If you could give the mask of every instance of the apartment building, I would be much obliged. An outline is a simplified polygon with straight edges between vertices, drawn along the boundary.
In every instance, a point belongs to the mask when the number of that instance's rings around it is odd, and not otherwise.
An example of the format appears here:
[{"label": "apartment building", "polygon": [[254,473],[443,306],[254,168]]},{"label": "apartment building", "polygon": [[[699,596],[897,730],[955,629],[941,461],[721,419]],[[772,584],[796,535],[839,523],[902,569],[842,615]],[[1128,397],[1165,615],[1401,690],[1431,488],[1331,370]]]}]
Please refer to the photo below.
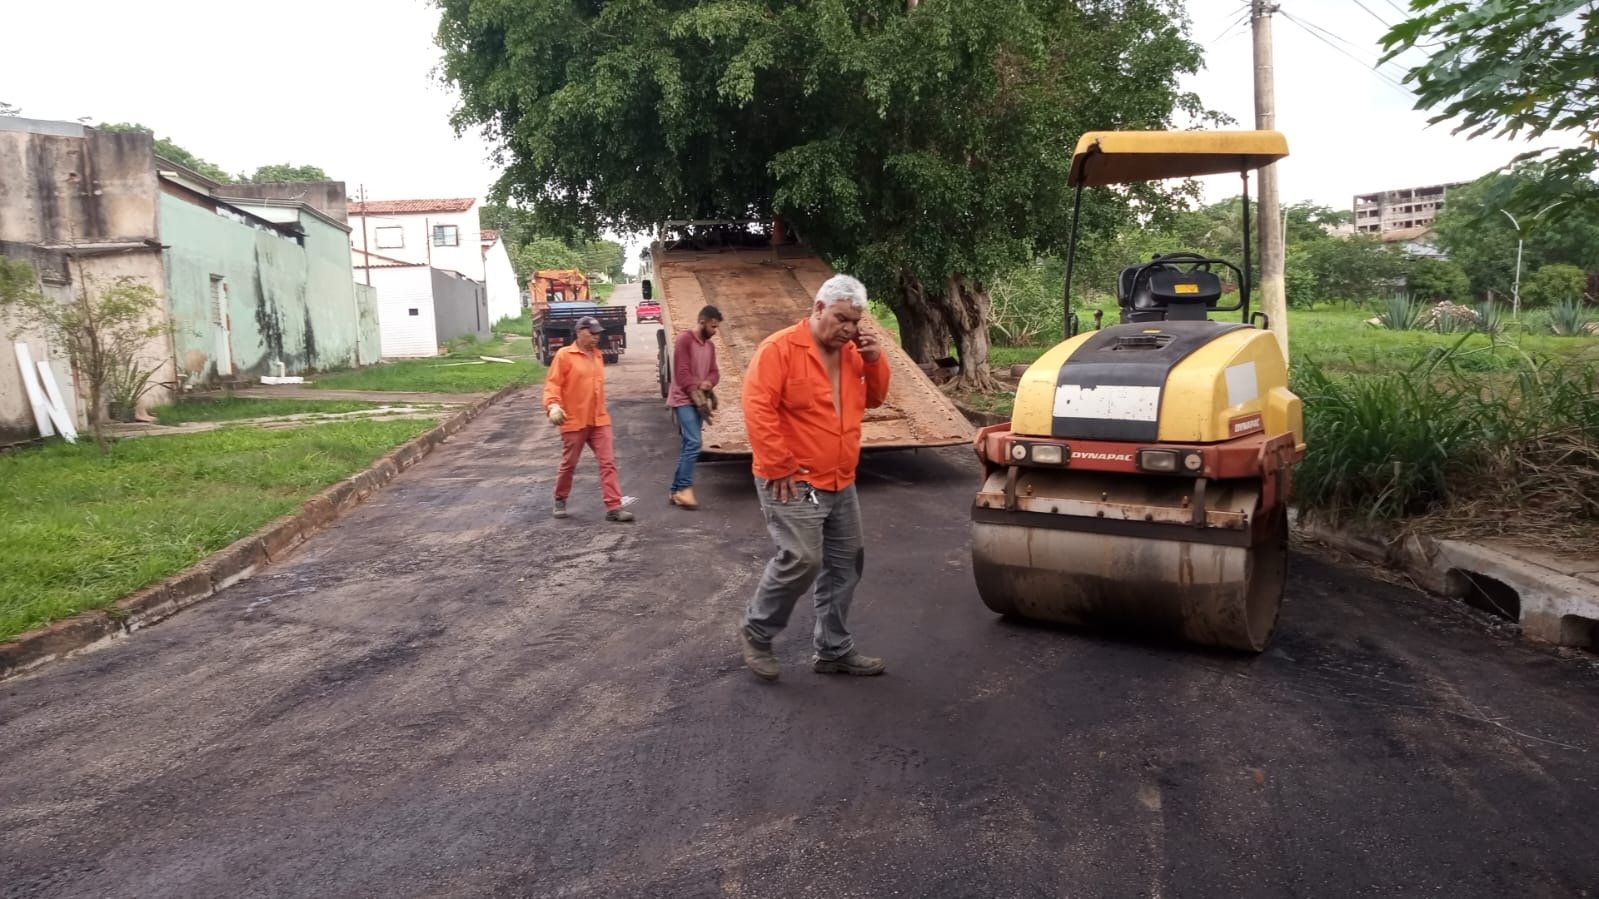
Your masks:
[{"label": "apartment building", "polygon": [[1354,196],[1353,206],[1355,231],[1361,233],[1384,235],[1394,231],[1430,226],[1444,207],[1447,191],[1464,186],[1465,181],[1444,184],[1391,190]]}]

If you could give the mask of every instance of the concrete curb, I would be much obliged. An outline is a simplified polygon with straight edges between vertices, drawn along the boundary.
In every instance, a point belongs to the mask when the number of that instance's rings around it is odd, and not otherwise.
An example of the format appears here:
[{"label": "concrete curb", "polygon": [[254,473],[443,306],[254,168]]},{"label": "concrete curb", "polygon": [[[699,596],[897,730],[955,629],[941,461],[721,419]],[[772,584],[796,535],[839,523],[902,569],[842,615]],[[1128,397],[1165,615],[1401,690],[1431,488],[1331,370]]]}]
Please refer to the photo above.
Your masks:
[{"label": "concrete curb", "polygon": [[980,427],[1003,423],[1010,420],[1009,416],[1000,415],[995,413],[974,409],[955,400],[955,405],[967,420],[975,426]]},{"label": "concrete curb", "polygon": [[405,470],[419,462],[490,406],[524,387],[512,385],[473,402],[435,426],[377,459],[366,469],[332,485],[306,501],[299,511],[275,520],[181,572],[120,599],[109,608],[83,613],[0,643],[0,682],[50,663],[92,649],[163,620],[284,559],[319,530],[339,519]]},{"label": "concrete curb", "polygon": [[1486,543],[1409,534],[1393,537],[1332,528],[1318,522],[1297,521],[1295,526],[1304,537],[1327,545],[1355,557],[1408,575],[1419,587],[1434,594],[1456,598],[1517,623],[1524,640],[1557,645],[1599,648],[1599,558],[1584,560],[1562,559],[1519,548],[1500,548]]}]

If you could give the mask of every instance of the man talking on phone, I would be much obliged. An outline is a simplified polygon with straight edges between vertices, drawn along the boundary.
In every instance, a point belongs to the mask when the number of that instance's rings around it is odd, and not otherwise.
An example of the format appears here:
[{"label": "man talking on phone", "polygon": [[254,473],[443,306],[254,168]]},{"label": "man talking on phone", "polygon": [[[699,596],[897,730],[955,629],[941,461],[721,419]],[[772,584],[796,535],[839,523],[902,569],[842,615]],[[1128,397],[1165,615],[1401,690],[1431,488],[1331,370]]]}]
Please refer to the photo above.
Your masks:
[{"label": "man talking on phone", "polygon": [[819,288],[809,317],[766,338],[754,354],[743,382],[742,405],[762,510],[777,551],[768,563],[738,629],[744,662],[760,679],[776,680],[780,669],[771,642],[787,624],[795,603],[815,584],[814,672],[877,676],[885,670],[884,661],[858,652],[847,626],[848,611],[864,565],[863,533],[855,482],[864,410],[882,405],[889,389],[890,371],[877,336],[858,330],[868,300],[864,286],[852,276],[835,275]]}]

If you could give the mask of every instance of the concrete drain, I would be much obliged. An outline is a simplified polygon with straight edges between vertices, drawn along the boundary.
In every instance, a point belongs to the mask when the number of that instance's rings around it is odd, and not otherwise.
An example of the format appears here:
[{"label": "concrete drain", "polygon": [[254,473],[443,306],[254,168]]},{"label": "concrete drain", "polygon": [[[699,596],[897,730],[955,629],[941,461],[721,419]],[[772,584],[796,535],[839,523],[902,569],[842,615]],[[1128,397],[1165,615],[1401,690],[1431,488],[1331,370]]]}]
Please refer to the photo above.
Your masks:
[{"label": "concrete drain", "polygon": [[1560,644],[1578,647],[1592,651],[1599,650],[1599,620],[1576,615],[1566,615],[1561,617],[1560,630]]},{"label": "concrete drain", "polygon": [[1521,596],[1514,587],[1490,576],[1467,570],[1452,568],[1446,574],[1450,594],[1463,600],[1473,607],[1513,622],[1519,622],[1521,613]]}]

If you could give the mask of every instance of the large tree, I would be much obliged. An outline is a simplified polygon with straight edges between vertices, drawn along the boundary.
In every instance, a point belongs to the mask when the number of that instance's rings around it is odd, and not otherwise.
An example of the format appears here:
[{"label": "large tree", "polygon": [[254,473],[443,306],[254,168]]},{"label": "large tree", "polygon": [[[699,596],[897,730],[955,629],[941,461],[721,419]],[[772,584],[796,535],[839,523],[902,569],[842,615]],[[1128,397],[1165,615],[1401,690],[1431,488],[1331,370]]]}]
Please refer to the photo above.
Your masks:
[{"label": "large tree", "polygon": [[[456,127],[481,126],[499,147],[503,193],[536,209],[543,229],[638,231],[666,218],[787,217],[833,264],[860,275],[895,310],[906,349],[923,361],[957,346],[964,387],[991,387],[987,366],[991,279],[1037,254],[1064,249],[1070,205],[1065,176],[1074,140],[1087,129],[1167,127],[1176,111],[1202,112],[1196,100],[1176,90],[1176,78],[1201,62],[1177,0],[611,0],[440,0],[443,76],[461,91]],[[1129,192],[1096,196],[1084,209],[1091,234],[1114,231]]]}]

